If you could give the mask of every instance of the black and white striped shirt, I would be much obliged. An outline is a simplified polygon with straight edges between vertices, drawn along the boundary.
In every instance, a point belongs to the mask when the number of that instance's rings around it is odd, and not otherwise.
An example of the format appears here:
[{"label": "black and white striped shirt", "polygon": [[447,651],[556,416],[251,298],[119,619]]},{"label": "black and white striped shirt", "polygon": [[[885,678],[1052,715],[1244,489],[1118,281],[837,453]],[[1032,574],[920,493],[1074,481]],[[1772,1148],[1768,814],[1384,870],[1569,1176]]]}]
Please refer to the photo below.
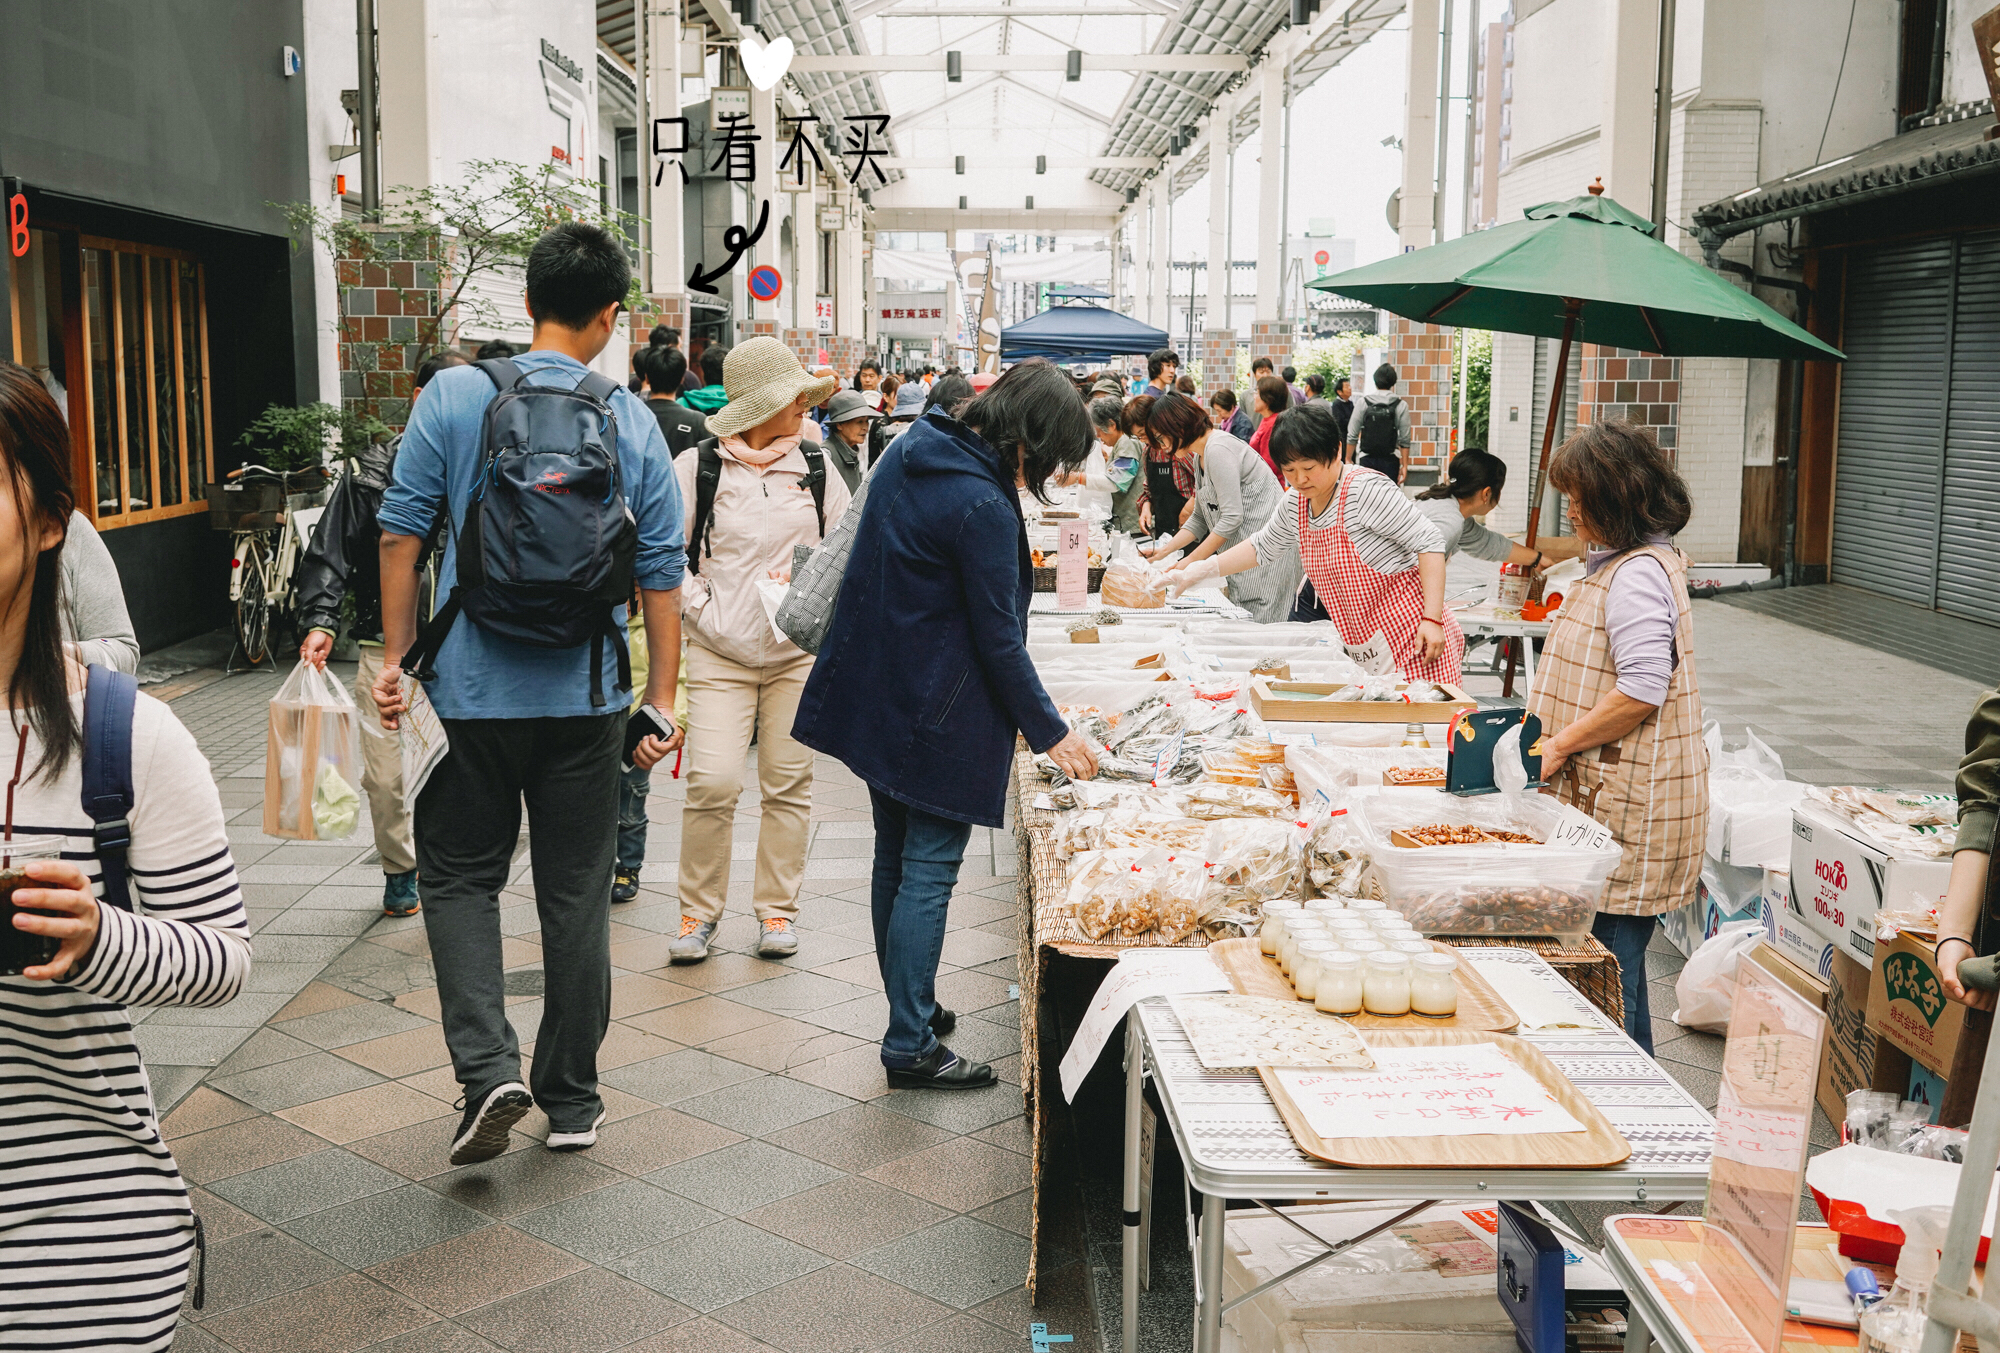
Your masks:
[{"label": "black and white striped shirt", "polygon": [[[1344,468],[1343,477],[1355,477],[1347,496],[1346,530],[1360,559],[1378,573],[1395,574],[1414,568],[1420,553],[1444,553],[1446,546],[1436,526],[1424,517],[1393,480],[1375,471],[1351,465]],[[1299,492],[1288,488],[1272,518],[1251,541],[1261,563],[1298,551]],[[1313,529],[1331,529],[1337,521],[1340,495],[1337,489],[1324,510],[1310,519]]]},{"label": "black and white striped shirt", "polygon": [[[239,993],[250,966],[249,933],[216,786],[193,737],[163,704],[141,694],[134,714],[131,884],[137,915],[103,905],[96,947],[61,983],[0,976],[0,1348],[11,1350],[160,1350],[171,1344],[194,1249],[187,1190],[162,1136],[126,1006],[222,1006]],[[62,857],[79,863],[101,895],[101,870],[92,853],[91,821],[81,808],[81,766],[74,760],[53,783],[24,783],[16,793],[15,835],[64,837]],[[40,751],[30,735],[29,766]]]}]

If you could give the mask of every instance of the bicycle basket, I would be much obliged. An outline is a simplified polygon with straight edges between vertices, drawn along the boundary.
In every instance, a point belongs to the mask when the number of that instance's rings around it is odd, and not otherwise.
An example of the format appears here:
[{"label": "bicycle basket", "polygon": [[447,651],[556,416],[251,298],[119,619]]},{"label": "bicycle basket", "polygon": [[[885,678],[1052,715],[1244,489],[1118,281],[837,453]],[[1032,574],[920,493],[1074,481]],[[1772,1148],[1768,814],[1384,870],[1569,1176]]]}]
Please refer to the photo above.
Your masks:
[{"label": "bicycle basket", "polygon": [[211,529],[230,532],[263,529],[278,525],[285,503],[284,487],[277,481],[260,479],[205,486]]}]

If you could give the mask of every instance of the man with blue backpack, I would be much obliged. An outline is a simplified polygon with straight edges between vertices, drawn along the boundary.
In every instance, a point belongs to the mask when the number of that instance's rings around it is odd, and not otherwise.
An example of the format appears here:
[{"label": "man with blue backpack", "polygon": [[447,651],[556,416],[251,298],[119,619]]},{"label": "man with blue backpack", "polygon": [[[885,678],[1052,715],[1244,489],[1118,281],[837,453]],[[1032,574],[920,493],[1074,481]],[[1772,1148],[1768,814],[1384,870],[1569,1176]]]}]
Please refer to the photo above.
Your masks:
[{"label": "man with blue backpack", "polygon": [[[373,693],[388,727],[407,711],[404,673],[422,681],[450,744],[413,804],[421,894],[448,1047],[466,1100],[449,1158],[455,1166],[500,1155],[513,1125],[538,1103],[550,1121],[549,1150],[589,1148],[604,1117],[595,1059],[610,1016],[609,920],[622,763],[649,768],[683,741],[671,718],[679,665],[684,508],[658,421],[630,390],[587,367],[614,337],[632,275],[621,242],[597,226],[566,222],[541,235],[526,263],[526,306],[536,325],[529,352],[440,373],[414,408],[381,511],[385,666]],[[508,881],[525,799],[546,986],[529,1090],[522,1082],[518,1041],[506,1018],[499,894]],[[446,517],[438,573],[439,609],[419,633],[413,562],[440,511]],[[645,698],[628,735],[631,671],[624,636],[625,605],[637,584],[649,653]]]}]

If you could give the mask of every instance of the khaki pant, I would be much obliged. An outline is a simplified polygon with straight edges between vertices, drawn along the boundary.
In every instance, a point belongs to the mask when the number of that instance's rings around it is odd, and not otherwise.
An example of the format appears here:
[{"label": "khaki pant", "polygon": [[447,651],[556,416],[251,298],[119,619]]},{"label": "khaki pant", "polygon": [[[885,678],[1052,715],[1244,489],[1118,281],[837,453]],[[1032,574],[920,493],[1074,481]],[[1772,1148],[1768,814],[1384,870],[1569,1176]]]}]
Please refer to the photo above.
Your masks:
[{"label": "khaki pant", "polygon": [[364,644],[358,646],[359,658],[354,693],[363,720],[368,724],[360,736],[363,759],[363,783],[371,814],[374,838],[385,873],[400,874],[416,868],[411,819],[403,791],[399,734],[381,728],[371,690],[381,670],[383,651],[380,645]]},{"label": "khaki pant", "polygon": [[790,736],[797,708],[813,660],[806,654],[789,663],[761,668],[742,666],[695,643],[687,644],[685,667],[689,700],[686,728],[689,763],[680,854],[679,889],[682,914],[711,922],[721,917],[728,892],[733,824],[752,732],[756,729],[761,813],[752,903],[759,919],[795,917],[807,850],[814,754]]}]

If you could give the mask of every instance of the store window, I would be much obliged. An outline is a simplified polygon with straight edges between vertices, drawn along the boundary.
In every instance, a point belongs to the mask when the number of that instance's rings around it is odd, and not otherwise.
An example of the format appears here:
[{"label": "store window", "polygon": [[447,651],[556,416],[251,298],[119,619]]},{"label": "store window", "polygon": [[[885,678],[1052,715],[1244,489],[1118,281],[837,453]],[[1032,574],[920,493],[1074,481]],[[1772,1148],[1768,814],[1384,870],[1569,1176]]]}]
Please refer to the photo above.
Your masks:
[{"label": "store window", "polygon": [[29,252],[13,261],[15,359],[40,377],[69,419],[74,447],[73,471],[78,505],[106,529],[205,510],[205,489],[212,472],[206,335],[201,264],[179,251],[52,230],[32,230]]}]

